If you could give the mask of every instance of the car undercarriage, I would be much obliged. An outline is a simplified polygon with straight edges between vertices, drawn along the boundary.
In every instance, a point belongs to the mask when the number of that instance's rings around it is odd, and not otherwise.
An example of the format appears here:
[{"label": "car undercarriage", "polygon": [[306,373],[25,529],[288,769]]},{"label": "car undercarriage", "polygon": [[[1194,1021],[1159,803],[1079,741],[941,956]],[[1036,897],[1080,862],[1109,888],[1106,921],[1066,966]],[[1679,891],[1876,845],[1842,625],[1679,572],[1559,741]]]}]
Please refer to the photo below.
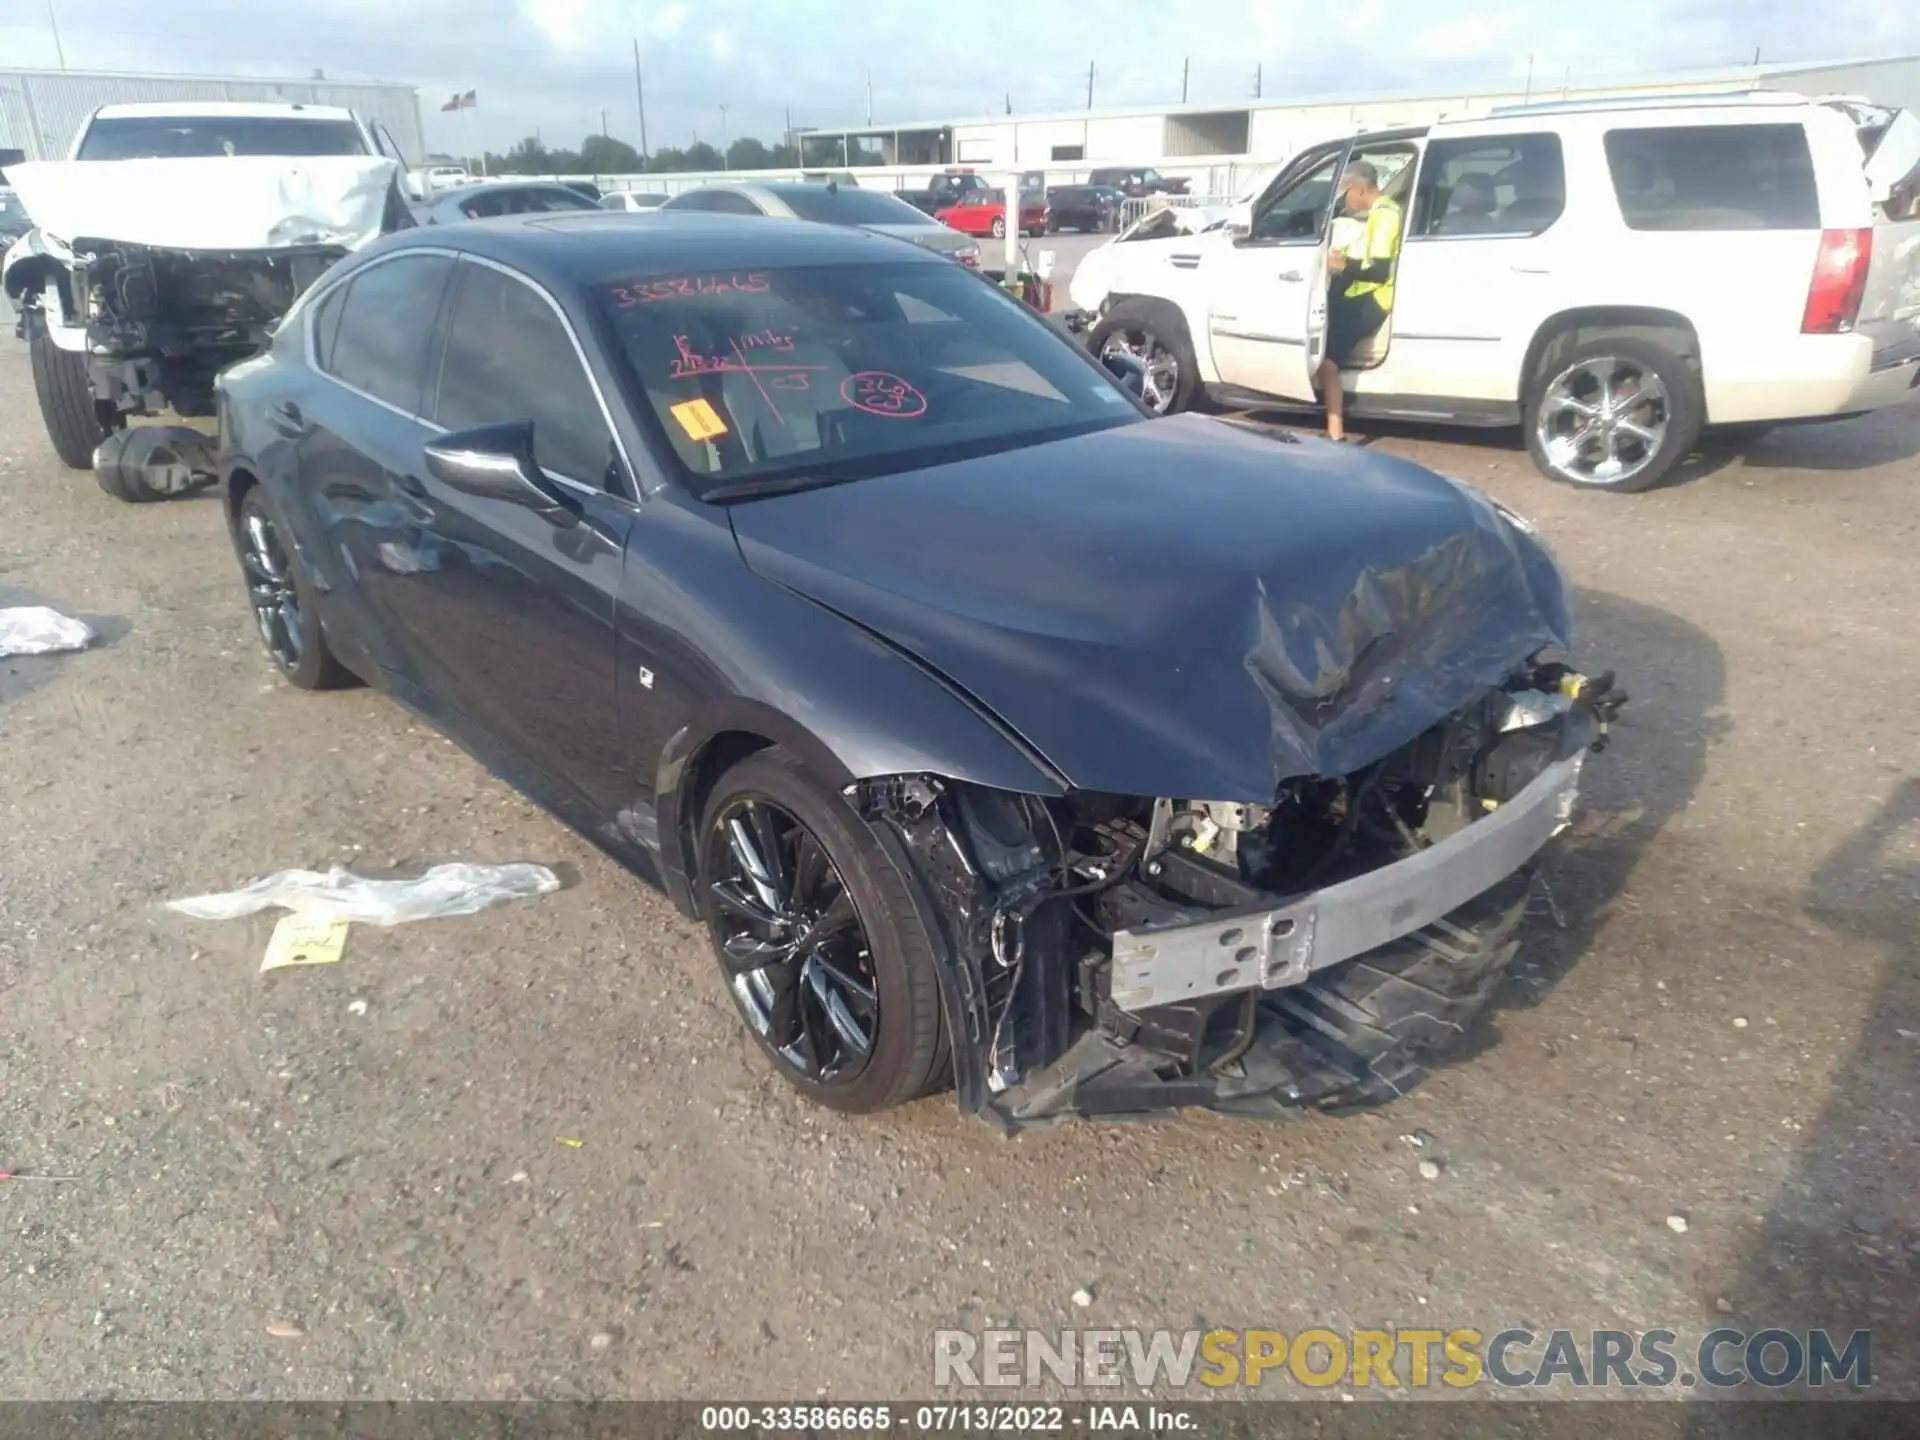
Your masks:
[{"label": "car undercarriage", "polygon": [[1608,723],[1626,701],[1608,675],[1589,680],[1559,663],[1534,665],[1380,760],[1344,777],[1293,777],[1268,805],[1072,794],[1060,799],[1015,795],[919,776],[863,781],[848,790],[860,813],[888,836],[939,929],[960,1108],[1013,1130],[1079,1117],[1121,1119],[1192,1106],[1247,1117],[1365,1105],[1398,1095],[1422,1078],[1424,1060],[1466,1029],[1516,949],[1514,937],[1534,891],[1533,856],[1569,820],[1583,757],[1604,745]]}]

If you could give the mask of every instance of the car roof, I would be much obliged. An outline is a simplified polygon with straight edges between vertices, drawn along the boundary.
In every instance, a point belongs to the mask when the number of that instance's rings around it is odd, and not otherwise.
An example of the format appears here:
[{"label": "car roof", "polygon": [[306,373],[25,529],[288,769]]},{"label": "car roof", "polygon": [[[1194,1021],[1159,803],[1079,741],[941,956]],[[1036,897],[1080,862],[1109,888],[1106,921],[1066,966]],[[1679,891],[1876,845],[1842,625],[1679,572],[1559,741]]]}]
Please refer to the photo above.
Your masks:
[{"label": "car roof", "polygon": [[763,266],[871,263],[878,260],[902,263],[952,264],[946,257],[905,242],[856,228],[799,221],[773,225],[758,217],[696,211],[662,211],[645,215],[597,209],[500,217],[469,225],[413,228],[388,237],[360,253],[369,256],[417,247],[455,250],[500,262],[554,286],[586,286],[640,274],[679,270],[700,273]]},{"label": "car roof", "polygon": [[94,112],[94,118],[193,118],[197,117],[290,118],[329,121],[351,121],[354,113],[343,107],[285,102],[196,101],[192,102],[132,102],[103,105]]}]

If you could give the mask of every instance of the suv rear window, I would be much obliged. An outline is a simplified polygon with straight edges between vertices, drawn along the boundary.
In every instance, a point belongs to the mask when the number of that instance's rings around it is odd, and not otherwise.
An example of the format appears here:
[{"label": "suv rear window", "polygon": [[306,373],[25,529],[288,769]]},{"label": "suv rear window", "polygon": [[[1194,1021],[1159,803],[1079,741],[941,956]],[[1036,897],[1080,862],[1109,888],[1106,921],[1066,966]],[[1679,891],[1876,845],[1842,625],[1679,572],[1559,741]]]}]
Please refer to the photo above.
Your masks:
[{"label": "suv rear window", "polygon": [[367,151],[357,127],[351,121],[253,116],[127,116],[96,118],[89,127],[75,158],[82,160],[109,160],[235,156],[303,157],[363,155]]},{"label": "suv rear window", "polygon": [[1604,140],[1615,191],[1628,228],[1645,231],[1792,230],[1820,228],[1819,202],[1807,137],[1800,124],[1735,125],[1640,128],[1610,131]]}]

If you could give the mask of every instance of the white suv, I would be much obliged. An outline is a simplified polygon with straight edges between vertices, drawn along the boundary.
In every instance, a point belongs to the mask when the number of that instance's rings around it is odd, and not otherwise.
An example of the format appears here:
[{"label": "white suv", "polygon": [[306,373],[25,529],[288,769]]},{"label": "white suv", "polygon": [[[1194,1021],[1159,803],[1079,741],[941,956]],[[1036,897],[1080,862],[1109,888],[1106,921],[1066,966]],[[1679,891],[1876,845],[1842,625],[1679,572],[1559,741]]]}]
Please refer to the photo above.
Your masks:
[{"label": "white suv", "polygon": [[1481,426],[1523,426],[1534,462],[1551,478],[1625,492],[1654,486],[1710,426],[1756,428],[1782,421],[1850,415],[1900,401],[1920,383],[1920,119],[1865,102],[1757,95],[1524,106],[1480,118],[1372,133],[1303,151],[1258,196],[1245,228],[1114,243],[1074,301],[1101,312],[1089,340],[1098,353],[1131,352],[1146,364],[1148,403],[1169,412],[1208,398],[1227,405],[1311,405],[1325,336],[1327,268],[1337,176],[1351,160],[1368,160],[1407,215],[1390,318],[1344,373],[1348,414]]}]

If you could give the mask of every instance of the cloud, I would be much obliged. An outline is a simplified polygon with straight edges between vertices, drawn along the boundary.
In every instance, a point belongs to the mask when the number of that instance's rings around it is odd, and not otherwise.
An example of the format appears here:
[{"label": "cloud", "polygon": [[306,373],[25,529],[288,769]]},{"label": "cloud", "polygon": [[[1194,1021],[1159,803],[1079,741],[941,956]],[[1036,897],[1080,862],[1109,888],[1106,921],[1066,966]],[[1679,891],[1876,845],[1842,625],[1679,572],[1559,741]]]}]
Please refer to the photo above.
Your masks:
[{"label": "cloud", "polygon": [[[428,137],[437,147],[483,143],[499,151],[536,129],[551,143],[573,144],[601,127],[638,141],[632,42],[639,37],[650,145],[684,144],[726,104],[730,134],[774,137],[787,123],[829,127],[862,123],[869,64],[876,124],[999,113],[1010,95],[1017,114],[1083,109],[1091,60],[1099,106],[1178,103],[1184,71],[1192,101],[1228,105],[1252,99],[1257,66],[1265,99],[1482,84],[1534,71],[1559,83],[1570,65],[1575,83],[1751,60],[1830,57],[1920,50],[1920,5],[1828,7],[1809,25],[1805,0],[1614,0],[1585,8],[1554,0],[1342,0],[1023,0],[1011,23],[991,6],[847,5],[845,0],[610,0],[317,0],[269,7],[256,0],[92,0],[57,6],[67,64],[77,68],[254,74],[399,80],[419,86]],[[0,6],[0,51],[10,64],[53,66],[56,60],[42,6]],[[480,109],[443,117],[433,108],[440,96],[478,87]]]}]

